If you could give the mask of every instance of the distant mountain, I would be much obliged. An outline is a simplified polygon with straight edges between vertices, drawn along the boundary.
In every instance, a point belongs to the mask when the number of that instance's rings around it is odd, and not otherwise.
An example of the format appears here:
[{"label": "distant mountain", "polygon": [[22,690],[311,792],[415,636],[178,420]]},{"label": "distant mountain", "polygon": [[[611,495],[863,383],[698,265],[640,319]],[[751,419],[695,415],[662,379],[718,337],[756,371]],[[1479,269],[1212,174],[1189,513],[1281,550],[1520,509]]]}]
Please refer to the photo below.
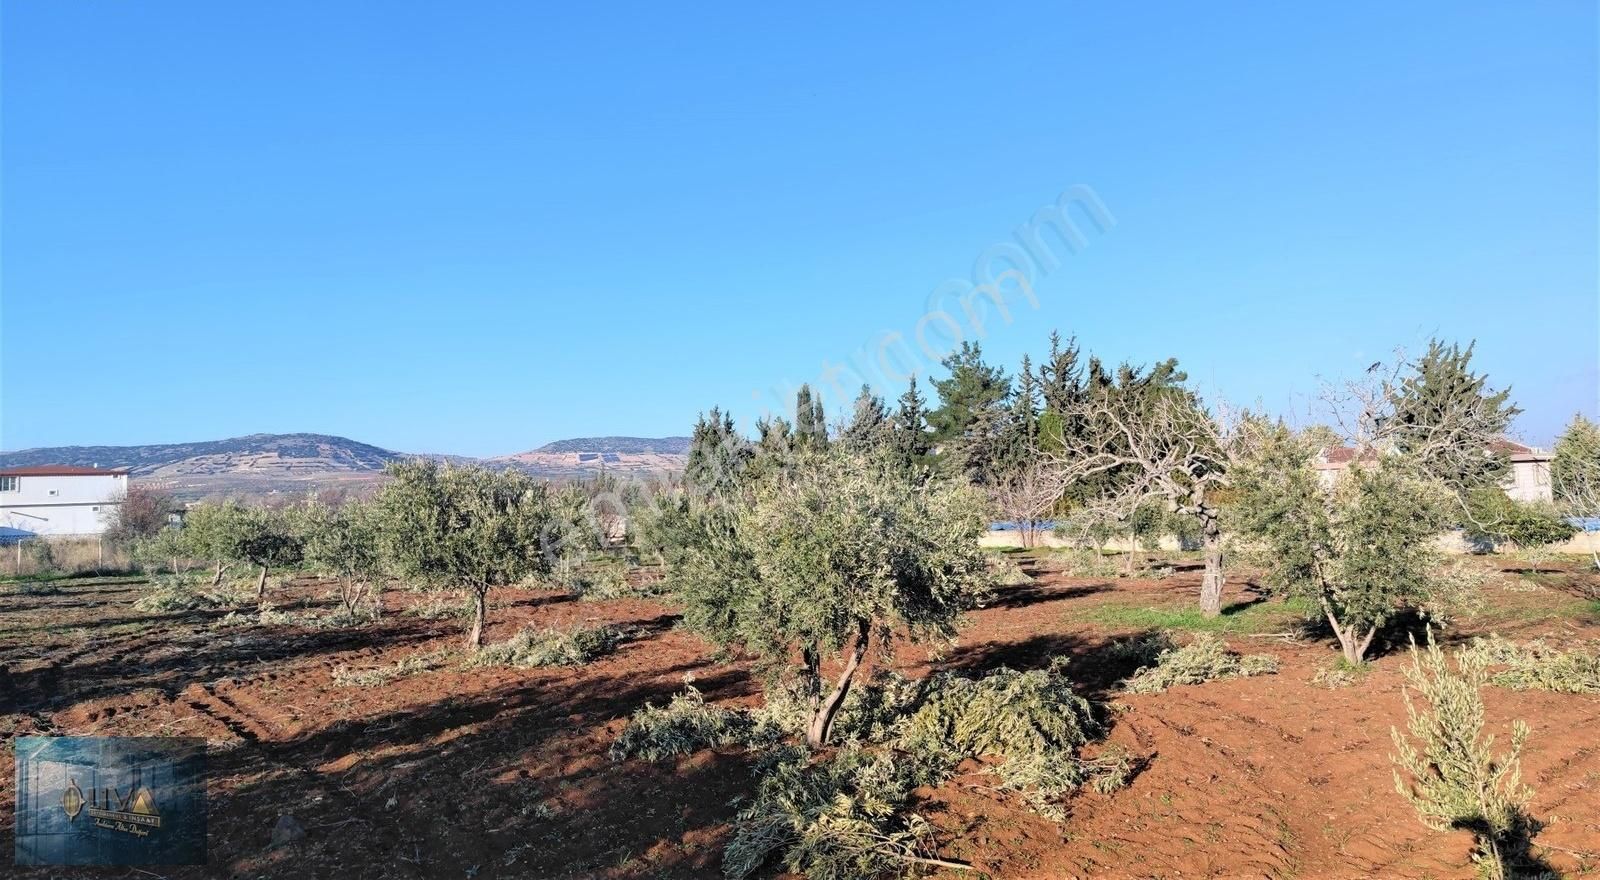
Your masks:
[{"label": "distant mountain", "polygon": [[214,495],[317,491],[326,488],[360,489],[381,479],[382,468],[390,461],[418,456],[456,464],[480,463],[494,467],[513,467],[544,478],[575,478],[603,471],[644,475],[683,469],[689,438],[659,438],[601,437],[558,441],[529,452],[486,459],[445,455],[400,453],[333,435],[297,433],[293,434],[257,434],[223,440],[132,446],[77,446],[38,448],[0,453],[0,467],[38,466],[48,464],[129,468],[137,482],[166,488],[184,500]]},{"label": "distant mountain", "polygon": [[610,453],[684,455],[689,451],[690,437],[641,438],[637,437],[608,436],[604,437],[578,438],[551,442],[532,451],[539,453]]},{"label": "distant mountain", "polygon": [[406,457],[398,453],[345,438],[328,435],[299,433],[291,434],[257,434],[215,441],[131,446],[80,446],[37,448],[0,453],[0,467],[54,464],[130,468],[135,476],[148,475],[176,467],[186,472],[217,472],[229,470],[314,470],[324,472],[381,470],[388,461]]},{"label": "distant mountain", "polygon": [[642,476],[682,470],[686,461],[690,439],[685,437],[649,438],[625,437],[596,437],[564,440],[547,444],[531,451],[488,459],[489,464],[515,467],[534,474],[550,477],[582,477],[601,472]]}]

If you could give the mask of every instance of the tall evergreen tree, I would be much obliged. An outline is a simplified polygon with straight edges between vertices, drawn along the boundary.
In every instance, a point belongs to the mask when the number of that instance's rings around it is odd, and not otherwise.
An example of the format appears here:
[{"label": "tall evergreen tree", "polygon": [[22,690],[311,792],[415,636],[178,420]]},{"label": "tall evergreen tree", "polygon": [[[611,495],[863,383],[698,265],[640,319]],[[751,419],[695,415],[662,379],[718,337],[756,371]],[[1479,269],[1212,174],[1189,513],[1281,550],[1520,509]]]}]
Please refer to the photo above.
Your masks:
[{"label": "tall evergreen tree", "polygon": [[927,466],[931,445],[926,418],[926,400],[918,391],[916,377],[910,379],[908,389],[899,399],[898,411],[894,420],[894,441],[900,461],[908,470]]},{"label": "tall evergreen tree", "polygon": [[1462,496],[1473,489],[1497,486],[1508,471],[1509,461],[1505,453],[1494,449],[1492,441],[1505,433],[1520,410],[1509,402],[1509,389],[1495,391],[1488,386],[1486,376],[1471,371],[1474,343],[1464,348],[1432,339],[1426,354],[1410,366],[1409,375],[1385,390],[1391,412],[1378,420],[1377,435],[1390,439],[1397,450],[1412,457],[1425,472]]},{"label": "tall evergreen tree", "polygon": [[999,448],[996,452],[989,477],[1002,476],[1014,474],[1031,465],[1037,457],[1039,450],[1039,384],[1035,377],[1030,356],[1024,355],[1011,399],[1009,412],[1000,434]]},{"label": "tall evergreen tree", "polygon": [[826,448],[828,441],[826,421],[823,406],[819,395],[814,395],[808,384],[802,384],[797,393],[794,429],[796,445],[801,448]]},{"label": "tall evergreen tree", "polygon": [[1063,343],[1059,333],[1053,330],[1050,337],[1050,350],[1048,358],[1039,368],[1039,381],[1044,409],[1058,414],[1068,411],[1081,397],[1084,387],[1084,370],[1076,337],[1071,337]]},{"label": "tall evergreen tree", "polygon": [[963,342],[960,349],[941,362],[950,373],[949,377],[933,382],[941,404],[928,417],[943,466],[954,472],[965,473],[980,481],[993,472],[1010,394],[1010,381],[1002,368],[985,364],[980,347],[977,343]]},{"label": "tall evergreen tree", "polygon": [[754,453],[750,443],[736,432],[731,415],[723,413],[719,408],[713,407],[708,414],[702,415],[693,429],[684,475],[685,484],[695,491],[707,496],[726,496],[736,488]]},{"label": "tall evergreen tree", "polygon": [[853,451],[870,451],[885,448],[893,442],[894,426],[883,400],[872,394],[870,387],[864,384],[854,404],[851,420],[839,438],[840,444]]}]

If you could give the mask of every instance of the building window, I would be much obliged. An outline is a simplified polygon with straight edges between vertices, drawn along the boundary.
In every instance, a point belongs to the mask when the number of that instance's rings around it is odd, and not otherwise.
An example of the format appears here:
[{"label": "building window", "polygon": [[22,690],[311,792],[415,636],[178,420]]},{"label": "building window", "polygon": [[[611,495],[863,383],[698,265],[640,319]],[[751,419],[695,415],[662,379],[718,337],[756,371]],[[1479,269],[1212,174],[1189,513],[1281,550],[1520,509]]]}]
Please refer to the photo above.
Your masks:
[{"label": "building window", "polygon": [[0,476],[0,491],[7,492],[14,492],[19,491],[19,477],[13,476]]},{"label": "building window", "polygon": [[98,512],[102,509],[98,506],[94,506],[91,508],[91,512]]},{"label": "building window", "polygon": [[53,489],[48,490],[48,495],[53,497],[59,495],[59,490]]}]

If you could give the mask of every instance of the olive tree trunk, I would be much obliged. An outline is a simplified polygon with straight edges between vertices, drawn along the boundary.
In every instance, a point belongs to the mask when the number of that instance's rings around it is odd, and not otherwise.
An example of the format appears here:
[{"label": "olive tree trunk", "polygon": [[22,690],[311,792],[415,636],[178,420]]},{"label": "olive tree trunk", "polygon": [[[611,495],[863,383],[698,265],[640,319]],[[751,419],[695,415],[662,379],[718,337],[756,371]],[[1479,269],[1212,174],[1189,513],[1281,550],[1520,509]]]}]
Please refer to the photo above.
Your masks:
[{"label": "olive tree trunk", "polygon": [[465,639],[466,648],[476,651],[482,647],[486,618],[486,598],[488,590],[486,586],[473,588],[474,605],[473,610],[473,621]]},{"label": "olive tree trunk", "polygon": [[228,567],[223,560],[217,560],[213,579],[210,585],[214,588],[220,586],[224,573]]},{"label": "olive tree trunk", "polygon": [[1205,566],[1201,586],[1200,604],[1203,614],[1208,617],[1220,616],[1224,586],[1222,533],[1220,524],[1215,516],[1207,516],[1203,522],[1202,535]]},{"label": "olive tree trunk", "polygon": [[1324,598],[1322,605],[1325,615],[1339,642],[1343,659],[1353,667],[1363,664],[1366,653],[1374,639],[1377,631],[1377,625],[1370,626],[1363,635],[1356,625],[1341,625],[1329,603]]},{"label": "olive tree trunk", "polygon": [[855,646],[837,680],[834,688],[821,702],[807,730],[806,738],[808,745],[818,748],[825,746],[831,733],[833,721],[851,686],[853,677],[858,669],[868,649],[870,637],[869,624],[865,621],[858,623],[858,637]]},{"label": "olive tree trunk", "polygon": [[264,597],[269,568],[268,564],[262,564],[257,584],[257,597],[259,599]]}]

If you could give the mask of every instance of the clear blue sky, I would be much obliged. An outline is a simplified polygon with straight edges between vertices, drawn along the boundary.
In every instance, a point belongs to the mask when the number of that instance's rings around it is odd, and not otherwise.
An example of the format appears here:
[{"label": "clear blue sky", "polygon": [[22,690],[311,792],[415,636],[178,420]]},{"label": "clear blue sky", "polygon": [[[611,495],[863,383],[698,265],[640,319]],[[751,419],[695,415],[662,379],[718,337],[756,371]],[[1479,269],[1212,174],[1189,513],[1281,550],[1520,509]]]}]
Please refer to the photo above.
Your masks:
[{"label": "clear blue sky", "polygon": [[1111,360],[1178,357],[1209,394],[1302,412],[1320,377],[1352,376],[1397,346],[1420,347],[1431,334],[1479,342],[1479,363],[1523,405],[1522,436],[1546,445],[1575,410],[1596,414],[1600,334],[1597,270],[1597,26],[1595,3],[1043,4],[1000,12],[966,4],[911,4],[892,10],[607,5],[576,13],[547,3],[12,3],[3,8],[3,399],[0,447],[198,440],[255,432],[322,431],[404,450],[498,455],[574,435],[686,433],[698,410],[722,403],[748,423],[782,392],[898,332],[909,340],[942,282],[972,278],[974,260],[1075,184],[1091,187],[1116,220],[1102,232],[1078,214],[1086,245],[1035,278],[1036,310],[1012,290],[1012,324],[989,312],[984,348],[1009,366],[1058,327]]}]

